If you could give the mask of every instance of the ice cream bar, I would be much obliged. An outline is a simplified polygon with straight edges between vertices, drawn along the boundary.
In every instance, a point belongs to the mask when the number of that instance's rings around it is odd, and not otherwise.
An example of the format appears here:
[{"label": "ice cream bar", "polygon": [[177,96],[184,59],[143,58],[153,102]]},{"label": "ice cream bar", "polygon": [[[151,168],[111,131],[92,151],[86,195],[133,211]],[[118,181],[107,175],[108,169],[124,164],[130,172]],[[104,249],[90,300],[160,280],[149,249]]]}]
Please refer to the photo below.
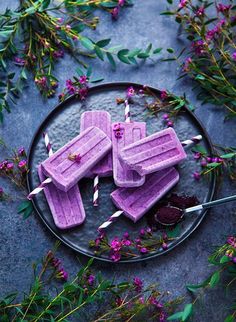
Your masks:
[{"label": "ice cream bar", "polygon": [[121,122],[119,123],[114,123],[112,126],[112,134],[113,156],[113,171],[114,181],[117,186],[122,187],[135,187],[143,185],[145,181],[145,177],[140,175],[136,172],[126,166],[119,158],[119,154],[121,150],[126,146],[145,137],[146,135],[146,122]]},{"label": "ice cream bar", "polygon": [[64,191],[67,191],[75,185],[79,180],[85,176],[87,172],[111,150],[111,141],[103,131],[95,127],[89,127],[84,131],[69,142],[42,163],[42,169],[45,175],[51,178],[54,184],[60,189]]},{"label": "ice cream bar", "polygon": [[[52,183],[50,183],[44,188],[44,192],[50,209],[56,226],[61,229],[66,229],[74,227],[78,225],[82,224],[85,219],[85,212],[80,192],[79,188],[77,184],[71,188],[67,193],[59,189]],[[46,178],[42,171],[41,165],[38,168],[38,174],[41,182],[43,182]]]},{"label": "ice cream bar", "polygon": [[[81,132],[88,128],[89,127],[94,126],[100,129],[111,139],[111,117],[109,113],[103,110],[96,110],[92,111],[88,111],[84,112],[81,116],[80,130]],[[104,177],[112,175],[112,155],[111,151],[100,161],[87,173],[86,177],[92,177],[95,175],[99,175],[100,177]]]},{"label": "ice cream bar", "polygon": [[124,211],[124,214],[134,222],[137,222],[149,209],[171,189],[179,180],[179,175],[177,170],[173,167],[167,169],[156,172],[147,176],[144,185],[140,187],[132,188],[119,188],[111,193],[111,197],[114,203],[119,209]]},{"label": "ice cream bar", "polygon": [[121,150],[119,155],[121,159],[127,166],[136,171],[142,176],[157,171],[167,168],[174,165],[178,163],[187,157],[185,152],[175,132],[171,127],[162,131],[153,134],[141,140],[127,146]]}]

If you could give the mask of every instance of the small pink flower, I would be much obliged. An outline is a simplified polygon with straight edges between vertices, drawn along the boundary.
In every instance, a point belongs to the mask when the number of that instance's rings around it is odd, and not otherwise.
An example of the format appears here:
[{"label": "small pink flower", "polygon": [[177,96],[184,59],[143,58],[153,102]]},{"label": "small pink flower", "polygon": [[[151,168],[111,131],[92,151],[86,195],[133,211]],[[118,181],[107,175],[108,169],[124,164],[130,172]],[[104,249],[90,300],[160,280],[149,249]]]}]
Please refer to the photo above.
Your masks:
[{"label": "small pink flower", "polygon": [[122,244],[125,246],[129,246],[133,243],[128,239],[126,239],[122,241]]},{"label": "small pink flower", "polygon": [[167,127],[173,127],[174,125],[173,121],[169,120],[167,123]]},{"label": "small pink flower", "polygon": [[117,20],[118,19],[119,11],[119,7],[116,7],[112,9],[111,12],[112,19]]},{"label": "small pink flower", "polygon": [[18,150],[18,155],[20,156],[24,156],[25,154],[25,148],[23,147],[19,147]]},{"label": "small pink flower", "polygon": [[110,255],[110,259],[115,262],[118,262],[120,260],[121,256],[119,252],[115,252]]},{"label": "small pink flower", "polygon": [[168,248],[168,247],[167,243],[163,242],[162,244],[162,248],[163,250],[167,250]]},{"label": "small pink flower", "polygon": [[80,84],[86,84],[87,82],[87,76],[83,75],[84,76],[80,76],[79,80]]},{"label": "small pink flower", "polygon": [[162,90],[161,92],[161,96],[160,94],[162,100],[166,100],[164,99],[168,98],[168,94],[166,90]]},{"label": "small pink flower", "polygon": [[80,163],[81,159],[80,153],[79,155],[78,153],[75,157],[75,161],[78,163]]},{"label": "small pink flower", "polygon": [[193,178],[197,181],[199,181],[201,177],[201,174],[199,172],[195,171],[193,174]]},{"label": "small pink flower", "polygon": [[85,100],[85,99],[88,94],[88,88],[86,87],[79,89],[78,93],[81,100]]},{"label": "small pink flower", "polygon": [[135,90],[132,86],[128,88],[127,91],[127,97],[129,98],[135,95]]},{"label": "small pink flower", "polygon": [[196,15],[199,16],[203,16],[205,12],[205,11],[204,7],[201,7],[197,10]]},{"label": "small pink flower", "polygon": [[135,289],[137,292],[141,292],[143,285],[143,284],[142,280],[138,277],[134,277],[133,282],[134,287],[135,285]]},{"label": "small pink flower", "polygon": [[124,7],[125,1],[125,0],[118,0],[118,5],[122,7],[123,5]]},{"label": "small pink flower", "polygon": [[236,238],[232,236],[229,236],[227,239],[227,243],[233,247],[236,248]]},{"label": "small pink flower", "polygon": [[58,17],[60,18],[57,18],[58,23],[63,23],[63,19],[64,20],[62,17]]},{"label": "small pink flower", "polygon": [[183,65],[183,71],[186,72],[190,71],[190,67],[192,66],[190,66],[192,62],[192,60],[189,56],[188,59],[187,57]]},{"label": "small pink flower", "polygon": [[236,61],[236,50],[232,55],[232,59]]},{"label": "small pink flower", "polygon": [[1,186],[0,188],[0,197],[3,196],[4,192],[3,188]]},{"label": "small pink flower", "polygon": [[27,162],[26,160],[22,160],[18,163],[18,167],[23,170],[26,168]]},{"label": "small pink flower", "polygon": [[217,7],[217,11],[223,13],[227,12],[231,9],[232,5],[226,5],[219,3],[221,4],[217,4],[216,9]]},{"label": "small pink flower", "polygon": [[61,268],[56,275],[57,278],[63,280],[63,281],[67,281],[68,279],[68,273],[62,268]]},{"label": "small pink flower", "polygon": [[179,7],[180,8],[184,8],[187,4],[188,0],[180,0]]},{"label": "small pink flower", "polygon": [[116,238],[115,238],[111,241],[110,246],[115,252],[118,252],[121,248],[122,247],[122,243]]},{"label": "small pink flower", "polygon": [[7,163],[6,167],[8,171],[10,171],[14,168],[14,164],[12,162],[8,162],[10,163]]},{"label": "small pink flower", "polygon": [[95,276],[91,274],[92,275],[89,275],[88,279],[88,283],[90,286],[94,284],[95,278]]},{"label": "small pink flower", "polygon": [[141,247],[140,250],[140,252],[144,254],[147,253],[148,253],[148,249],[145,247]]}]

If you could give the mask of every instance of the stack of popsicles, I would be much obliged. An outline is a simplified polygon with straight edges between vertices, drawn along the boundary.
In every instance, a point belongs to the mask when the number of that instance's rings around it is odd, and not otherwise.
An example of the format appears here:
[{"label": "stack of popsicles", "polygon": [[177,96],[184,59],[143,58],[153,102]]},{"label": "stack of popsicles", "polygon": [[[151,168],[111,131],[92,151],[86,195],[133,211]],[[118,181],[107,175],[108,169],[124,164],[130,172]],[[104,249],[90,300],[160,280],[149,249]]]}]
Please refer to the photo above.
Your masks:
[{"label": "stack of popsicles", "polygon": [[[185,159],[186,155],[182,145],[173,129],[169,128],[146,137],[146,123],[126,121],[112,124],[110,114],[104,110],[85,111],[81,117],[81,133],[49,157],[39,165],[38,171],[41,185],[28,195],[29,200],[39,191],[43,189],[57,228],[66,229],[82,224],[86,217],[80,192],[78,182],[84,177],[96,179],[94,194],[98,200],[98,177],[113,176],[117,189],[110,194],[114,203],[119,209],[119,214],[123,214],[135,222],[139,219],[163,196],[179,181],[179,173],[173,166]],[[108,226],[112,219],[107,221],[104,227]]]}]

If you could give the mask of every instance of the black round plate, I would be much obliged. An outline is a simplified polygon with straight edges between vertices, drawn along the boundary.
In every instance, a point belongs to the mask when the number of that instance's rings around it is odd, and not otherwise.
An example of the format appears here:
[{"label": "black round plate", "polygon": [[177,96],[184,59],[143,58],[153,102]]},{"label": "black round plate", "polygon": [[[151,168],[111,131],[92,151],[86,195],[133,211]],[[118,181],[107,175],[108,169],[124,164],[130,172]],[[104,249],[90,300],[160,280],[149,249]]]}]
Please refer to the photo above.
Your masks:
[{"label": "black round plate", "polygon": [[[34,135],[30,148],[28,157],[29,167],[31,170],[28,175],[28,189],[30,191],[39,184],[39,180],[37,172],[37,167],[47,156],[43,138],[43,131],[48,133],[54,151],[61,147],[80,132],[80,117],[83,112],[87,110],[98,110],[102,109],[107,111],[111,114],[113,122],[124,121],[124,104],[116,105],[116,97],[124,98],[127,87],[132,86],[140,88],[140,84],[121,82],[98,85],[90,88],[88,96],[85,101],[79,101],[75,96],[71,97],[64,102],[60,104],[50,113],[42,123]],[[86,220],[82,225],[66,231],[60,230],[54,224],[47,202],[43,193],[38,194],[33,201],[34,208],[44,223],[54,235],[71,248],[88,256],[91,256],[104,261],[111,261],[107,255],[94,256],[93,250],[89,248],[89,241],[96,238],[98,226],[117,210],[116,209],[109,196],[115,188],[112,178],[103,178],[100,180],[99,203],[99,207],[93,207],[92,201],[93,191],[93,184],[92,180],[86,179],[81,180],[79,184],[86,213]],[[199,200],[203,202],[212,200],[214,194],[216,179],[213,174],[208,180],[193,181],[192,174],[198,166],[195,161],[191,152],[187,150],[188,158],[178,167],[180,174],[180,180],[178,184],[172,191],[179,193],[185,193],[189,195],[196,195]],[[185,107],[183,112],[175,119],[175,125],[174,127],[181,141],[198,134],[202,134],[203,138],[202,144],[210,155],[212,152],[212,144],[206,132],[196,116]],[[120,262],[135,262],[155,257],[165,253],[171,250],[182,242],[195,230],[205,216],[205,211],[186,216],[181,226],[181,230],[178,238],[169,243],[168,250],[156,249],[156,251],[148,254],[138,256],[134,258],[121,260]],[[161,117],[157,117],[150,114],[138,101],[131,105],[131,119],[137,121],[146,121],[148,135],[165,128]],[[129,231],[137,238],[140,228],[147,226],[145,215],[136,225],[124,216],[115,223],[110,226],[107,232],[108,237],[122,236],[125,231]],[[159,90],[149,87],[156,95],[160,94]]]}]

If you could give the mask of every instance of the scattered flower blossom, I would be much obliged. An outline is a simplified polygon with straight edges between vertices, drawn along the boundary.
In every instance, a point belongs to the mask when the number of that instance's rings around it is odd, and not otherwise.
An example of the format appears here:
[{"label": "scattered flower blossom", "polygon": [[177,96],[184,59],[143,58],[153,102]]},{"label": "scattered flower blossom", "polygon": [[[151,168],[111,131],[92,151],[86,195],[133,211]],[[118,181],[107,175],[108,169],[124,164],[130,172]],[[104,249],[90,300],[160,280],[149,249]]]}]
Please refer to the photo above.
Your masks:
[{"label": "scattered flower blossom", "polygon": [[113,252],[112,254],[111,252],[110,258],[112,261],[117,262],[121,259],[121,256],[119,252]]},{"label": "scattered flower blossom", "polygon": [[25,154],[25,148],[23,147],[19,147],[18,150],[18,155],[20,156],[24,156]]},{"label": "scattered flower blossom", "polygon": [[118,5],[122,7],[123,5],[124,7],[125,1],[125,0],[118,0]]},{"label": "scattered flower blossom", "polygon": [[140,252],[144,254],[147,253],[148,253],[148,249],[145,247],[141,247],[140,250]]},{"label": "scattered flower blossom", "polygon": [[232,59],[236,61],[236,50],[232,55]]},{"label": "scattered flower blossom", "polygon": [[160,96],[162,100],[164,100],[168,98],[168,94],[166,90],[162,90]]},{"label": "scattered flower blossom", "polygon": [[202,167],[206,167],[208,163],[207,162],[205,159],[203,159],[200,164],[201,164]]},{"label": "scattered flower blossom", "polygon": [[87,77],[88,76],[83,75],[79,77],[79,80],[80,84],[86,84],[88,80]]},{"label": "scattered flower blossom", "polygon": [[173,121],[169,120],[167,123],[167,127],[173,127],[174,125]]},{"label": "scattered flower blossom", "polygon": [[15,57],[14,60],[15,63],[20,66],[24,66],[25,64],[25,60],[21,58],[17,57]]},{"label": "scattered flower blossom", "polygon": [[232,6],[233,5],[225,5],[221,3],[219,5],[218,3],[216,7],[218,12],[225,13],[229,11]]},{"label": "scattered flower blossom", "polygon": [[183,65],[183,71],[186,72],[190,71],[190,66],[192,62],[192,60],[189,56],[188,59],[187,57]]},{"label": "scattered flower blossom", "polygon": [[94,284],[95,278],[95,276],[91,274],[88,276],[88,283],[90,286]]},{"label": "scattered flower blossom", "polygon": [[229,236],[227,239],[227,243],[233,247],[236,248],[236,238],[232,236]]},{"label": "scattered flower blossom", "polygon": [[26,160],[22,160],[18,163],[18,166],[21,170],[25,170],[27,165],[27,161]]},{"label": "scattered flower blossom", "polygon": [[191,46],[194,51],[196,55],[201,55],[205,53],[205,45],[206,45],[204,41],[202,40],[197,40],[199,41],[195,41],[191,44],[193,45]]},{"label": "scattered flower blossom", "polygon": [[2,197],[4,193],[4,191],[2,187],[0,187],[0,197]]},{"label": "scattered flower blossom", "polygon": [[129,98],[135,95],[135,90],[132,86],[128,88],[127,91],[127,97]]},{"label": "scattered flower blossom", "polygon": [[198,160],[199,159],[203,156],[202,155],[200,152],[196,152],[195,154],[194,152],[194,159]]},{"label": "scattered flower blossom", "polygon": [[67,281],[68,279],[68,273],[62,268],[61,267],[56,275],[57,278],[63,280],[63,281]]},{"label": "scattered flower blossom", "polygon": [[118,19],[119,11],[119,7],[116,7],[112,9],[111,12],[112,19],[117,20]]},{"label": "scattered flower blossom", "polygon": [[201,177],[201,174],[199,172],[195,171],[193,174],[193,178],[197,181],[199,181]]},{"label": "scattered flower blossom", "polygon": [[180,8],[182,9],[183,8],[187,5],[188,0],[180,0],[179,7]]},{"label": "scattered flower blossom", "polygon": [[122,243],[117,239],[119,238],[115,238],[111,241],[110,246],[115,252],[117,252],[121,249],[122,245]]},{"label": "scattered flower blossom", "polygon": [[203,16],[205,12],[205,11],[204,7],[201,7],[197,10],[196,15],[199,16]]},{"label": "scattered flower blossom", "polygon": [[135,285],[135,291],[137,292],[141,292],[143,287],[143,283],[141,279],[137,277],[134,277],[133,282],[134,287]]},{"label": "scattered flower blossom", "polygon": [[169,115],[167,114],[165,114],[162,116],[163,120],[169,120]]},{"label": "scattered flower blossom", "polygon": [[168,247],[167,243],[163,242],[162,244],[162,248],[163,250],[167,250],[168,248]]},{"label": "scattered flower blossom", "polygon": [[85,100],[86,96],[87,98],[88,92],[88,87],[83,87],[85,88],[80,88],[78,91],[79,96],[81,100]]}]

